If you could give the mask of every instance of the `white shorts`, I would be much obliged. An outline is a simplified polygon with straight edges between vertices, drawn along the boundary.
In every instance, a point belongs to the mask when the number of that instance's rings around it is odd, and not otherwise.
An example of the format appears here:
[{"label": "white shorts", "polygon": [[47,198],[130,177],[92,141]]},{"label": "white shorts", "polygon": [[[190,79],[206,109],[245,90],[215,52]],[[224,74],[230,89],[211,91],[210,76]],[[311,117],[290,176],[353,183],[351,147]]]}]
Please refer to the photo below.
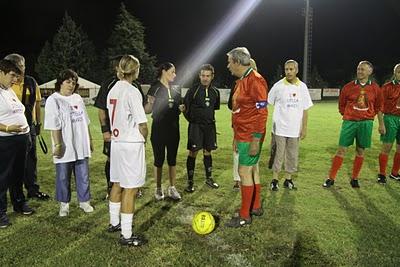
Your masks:
[{"label": "white shorts", "polygon": [[121,188],[137,188],[142,187],[145,183],[146,170],[145,153],[145,148],[144,143],[137,143],[115,142],[112,141],[111,145],[110,164],[110,181],[120,183]]}]

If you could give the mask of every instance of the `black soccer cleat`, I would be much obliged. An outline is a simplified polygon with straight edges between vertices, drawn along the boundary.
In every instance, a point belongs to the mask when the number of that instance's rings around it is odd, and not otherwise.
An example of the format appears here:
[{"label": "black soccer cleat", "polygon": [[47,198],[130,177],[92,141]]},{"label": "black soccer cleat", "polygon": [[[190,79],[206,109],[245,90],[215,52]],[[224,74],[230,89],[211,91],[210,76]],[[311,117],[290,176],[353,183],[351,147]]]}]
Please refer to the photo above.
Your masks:
[{"label": "black soccer cleat", "polygon": [[194,185],[193,181],[189,181],[187,187],[186,186],[185,191],[189,193],[193,193],[195,191],[194,186]]},{"label": "black soccer cleat", "polygon": [[107,229],[107,231],[111,233],[121,231],[121,225],[120,223],[118,224],[115,226],[114,226],[111,224],[110,223]]},{"label": "black soccer cleat", "polygon": [[250,211],[250,215],[255,216],[262,216],[264,213],[264,211],[262,207],[261,207],[257,209],[253,209]]},{"label": "black soccer cleat", "polygon": [[144,245],[147,243],[147,240],[142,237],[136,236],[138,235],[133,235],[129,238],[124,238],[121,234],[120,240],[120,244],[124,246],[134,246],[136,247]]},{"label": "black soccer cleat", "polygon": [[294,184],[292,180],[293,179],[285,179],[284,184],[283,184],[285,188],[290,189],[288,190],[292,190],[297,189]]},{"label": "black soccer cleat", "polygon": [[377,182],[380,184],[386,184],[386,176],[381,174],[378,174],[377,178]]},{"label": "black soccer cleat", "polygon": [[253,222],[252,221],[251,217],[247,219],[243,218],[239,217],[241,216],[235,216],[237,217],[232,217],[230,221],[229,221],[224,225],[227,227],[237,228],[249,225]]},{"label": "black soccer cleat", "polygon": [[217,183],[212,179],[214,178],[209,177],[211,178],[207,178],[205,182],[208,186],[214,189],[218,189],[219,187],[218,183]]},{"label": "black soccer cleat", "polygon": [[331,179],[328,178],[324,183],[322,186],[325,188],[329,188],[334,185],[334,183],[335,181]]},{"label": "black soccer cleat", "polygon": [[279,180],[273,179],[270,185],[271,190],[273,191],[277,191],[279,190],[279,186],[278,181]]},{"label": "black soccer cleat", "polygon": [[352,187],[353,188],[360,188],[360,186],[358,182],[358,179],[351,179],[350,184]]},{"label": "black soccer cleat", "polygon": [[400,176],[398,175],[390,174],[389,177],[394,180],[399,181],[400,181]]}]

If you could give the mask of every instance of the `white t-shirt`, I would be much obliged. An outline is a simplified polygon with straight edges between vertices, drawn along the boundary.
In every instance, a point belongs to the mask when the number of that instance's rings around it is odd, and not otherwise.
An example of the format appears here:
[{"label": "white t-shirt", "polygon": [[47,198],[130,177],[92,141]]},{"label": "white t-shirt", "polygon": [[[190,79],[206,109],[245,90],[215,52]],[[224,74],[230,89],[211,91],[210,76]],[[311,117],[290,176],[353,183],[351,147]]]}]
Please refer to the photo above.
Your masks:
[{"label": "white t-shirt", "polygon": [[24,112],[25,112],[25,108],[18,98],[15,93],[11,88],[5,89],[0,89],[0,123],[7,126],[12,125],[20,125],[24,128],[26,128],[26,131],[18,133],[9,133],[0,131],[0,136],[9,136],[21,134],[25,134],[29,132],[29,128]]},{"label": "white t-shirt", "polygon": [[298,79],[294,84],[289,83],[284,77],[272,87],[268,95],[268,104],[274,105],[273,122],[273,127],[272,129],[273,133],[279,136],[290,137],[296,138],[300,136],[300,132],[303,115],[303,111],[308,109],[313,105],[307,86]]},{"label": "white t-shirt", "polygon": [[144,138],[139,130],[139,124],[148,122],[142,103],[142,96],[137,88],[125,81],[118,81],[112,88],[108,94],[107,99],[107,107],[109,115],[112,135],[112,141],[117,142],[145,142]]},{"label": "white t-shirt", "polygon": [[[90,122],[84,103],[80,95],[76,94],[72,94],[71,96],[64,96],[56,92],[46,99],[45,110],[44,129],[51,130],[62,130],[63,150],[65,152],[61,158],[53,157],[53,163],[59,163],[72,162],[77,160],[81,160],[91,156],[88,126]],[[54,146],[54,139],[52,138],[53,148]]]}]

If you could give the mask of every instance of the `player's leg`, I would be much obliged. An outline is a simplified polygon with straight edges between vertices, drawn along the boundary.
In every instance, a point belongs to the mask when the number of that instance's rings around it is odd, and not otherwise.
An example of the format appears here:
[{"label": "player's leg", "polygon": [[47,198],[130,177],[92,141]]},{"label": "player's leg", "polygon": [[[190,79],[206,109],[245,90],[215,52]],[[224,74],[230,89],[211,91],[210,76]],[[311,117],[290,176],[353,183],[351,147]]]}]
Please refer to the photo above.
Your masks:
[{"label": "player's leg", "polygon": [[202,138],[203,158],[203,162],[205,171],[206,179],[206,184],[212,188],[216,189],[219,188],[219,184],[215,182],[212,176],[212,164],[213,166],[211,151],[217,149],[216,132],[215,124],[210,124],[208,125],[203,125],[201,128]]},{"label": "player's leg", "polygon": [[167,154],[167,158],[169,173],[169,182],[170,184],[167,191],[170,198],[174,200],[180,200],[181,196],[177,190],[175,184],[176,186],[176,163],[177,153],[179,145],[180,135],[179,137],[179,132],[177,132],[171,136],[173,137],[169,139],[166,146]]},{"label": "player's leg", "polygon": [[283,163],[284,159],[286,146],[287,138],[282,136],[274,135],[275,143],[275,151],[274,162],[272,168],[273,173],[272,180],[270,186],[271,190],[276,191],[279,189],[279,174],[282,168]]},{"label": "player's leg", "polygon": [[298,160],[299,138],[287,138],[285,153],[285,164],[286,178],[284,183],[284,187],[290,189],[295,189],[295,186],[291,175],[297,171],[298,161]]}]

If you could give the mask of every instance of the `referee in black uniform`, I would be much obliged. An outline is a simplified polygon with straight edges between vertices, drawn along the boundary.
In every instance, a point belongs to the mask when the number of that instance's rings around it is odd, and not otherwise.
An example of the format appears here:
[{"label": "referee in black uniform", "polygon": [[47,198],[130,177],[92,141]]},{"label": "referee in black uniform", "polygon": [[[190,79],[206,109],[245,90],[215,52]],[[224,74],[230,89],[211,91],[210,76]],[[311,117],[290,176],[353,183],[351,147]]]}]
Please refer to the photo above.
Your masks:
[{"label": "referee in black uniform", "polygon": [[217,149],[215,114],[215,110],[220,110],[220,95],[218,89],[211,84],[214,77],[214,67],[208,63],[201,66],[199,74],[200,84],[190,88],[185,96],[184,103],[186,109],[184,113],[185,116],[189,122],[188,133],[188,141],[187,148],[189,151],[186,164],[187,168],[188,184],[186,191],[190,193],[194,192],[194,181],[193,183],[196,156],[199,150],[203,150],[203,161],[205,169],[205,174],[206,178],[205,183],[212,188],[216,189],[220,186],[212,179],[212,160],[211,151]]},{"label": "referee in black uniform", "polygon": [[[119,79],[116,74],[119,63],[123,55],[119,55],[112,58],[111,63],[112,68],[115,72],[113,76],[102,83],[95,101],[94,106],[98,108],[98,115],[104,142],[103,147],[103,154],[107,155],[107,160],[105,164],[105,172],[107,184],[107,194],[106,198],[108,198],[108,195],[112,187],[112,183],[110,181],[110,160],[111,138],[110,122],[107,107],[107,98],[108,94],[111,89]],[[145,104],[145,100],[143,92],[141,88],[140,84],[134,81],[133,85],[138,88],[142,96],[143,100],[143,105]],[[140,190],[138,190],[138,198],[142,194]]]}]

